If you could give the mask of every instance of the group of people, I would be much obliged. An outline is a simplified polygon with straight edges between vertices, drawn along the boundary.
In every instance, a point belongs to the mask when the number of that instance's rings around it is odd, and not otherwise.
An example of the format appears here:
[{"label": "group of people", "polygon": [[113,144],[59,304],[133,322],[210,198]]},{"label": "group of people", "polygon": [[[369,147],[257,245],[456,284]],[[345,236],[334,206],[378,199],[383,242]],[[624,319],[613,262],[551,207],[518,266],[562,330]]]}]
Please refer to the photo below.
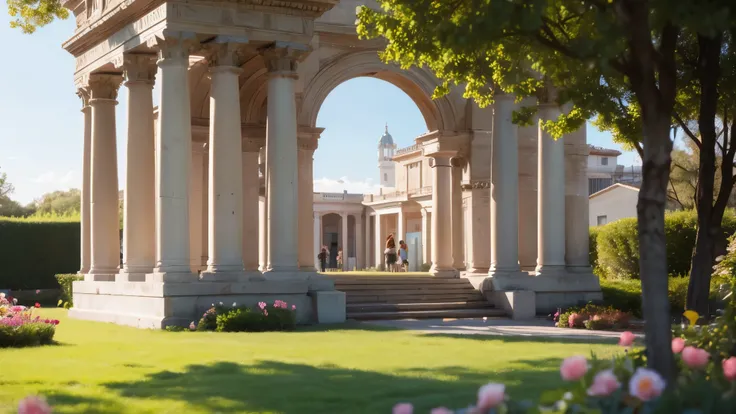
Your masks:
[{"label": "group of people", "polygon": [[384,252],[386,268],[389,272],[395,272],[408,271],[408,247],[403,240],[399,240],[399,248],[397,254],[396,244],[393,233],[387,237],[386,244],[386,248]]},{"label": "group of people", "polygon": [[[329,258],[329,250],[326,246],[322,246],[321,250],[317,257],[320,264],[320,269],[322,273],[326,271],[327,262]],[[337,269],[343,270],[343,251],[340,247],[337,252],[336,260],[337,264]]]}]

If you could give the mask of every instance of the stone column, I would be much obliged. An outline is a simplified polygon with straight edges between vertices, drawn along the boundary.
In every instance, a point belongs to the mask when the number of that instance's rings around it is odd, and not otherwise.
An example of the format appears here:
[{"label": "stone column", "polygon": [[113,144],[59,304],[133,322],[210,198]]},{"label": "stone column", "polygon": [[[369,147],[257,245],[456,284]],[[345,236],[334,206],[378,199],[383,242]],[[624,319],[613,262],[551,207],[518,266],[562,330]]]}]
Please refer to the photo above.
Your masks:
[{"label": "stone column", "polygon": [[204,180],[203,180],[205,165],[204,160],[206,156],[204,149],[204,145],[200,143],[192,143],[191,165],[190,168],[191,173],[190,177],[189,212],[190,258],[190,268],[193,273],[198,273],[204,269],[202,265],[202,252],[206,250],[206,244],[203,244],[202,231],[207,232],[207,220],[204,213],[203,208],[207,201],[207,197],[204,188]]},{"label": "stone column", "polygon": [[[532,271],[536,268],[537,250],[537,199],[538,157],[537,152],[538,142],[537,138],[538,132],[538,122],[536,118],[533,126],[518,127],[519,191],[519,261],[521,268],[525,271]],[[536,99],[522,102],[522,106],[531,106],[536,104]]]},{"label": "stone column", "polygon": [[370,228],[371,221],[371,217],[366,210],[365,217],[365,240],[364,247],[365,251],[364,262],[364,267],[366,268],[370,267],[371,261],[371,256],[370,252],[371,246],[370,240],[371,234],[371,226]]},{"label": "stone column", "polygon": [[145,279],[149,282],[188,282],[197,280],[197,275],[191,272],[189,233],[189,183],[191,156],[191,124],[188,73],[190,39],[195,39],[193,34],[177,33],[158,40],[159,52],[160,90],[158,128],[156,148],[157,163],[156,204],[156,251],[157,263],[153,273]]},{"label": "stone column", "polygon": [[385,265],[384,254],[385,246],[383,238],[382,229],[382,217],[378,212],[375,216],[374,230],[375,234],[375,250],[374,254],[375,266],[377,270],[383,269]]},{"label": "stone column", "polygon": [[82,99],[82,110],[84,121],[83,154],[82,171],[82,187],[80,205],[80,251],[81,255],[80,260],[80,269],[78,273],[83,275],[89,272],[90,268],[91,255],[90,232],[91,228],[90,217],[90,191],[91,169],[91,133],[92,123],[91,106],[89,106],[89,90],[86,86],[78,89],[77,95]]},{"label": "stone column", "polygon": [[565,258],[568,273],[580,273],[591,274],[592,272],[589,256],[589,215],[587,165],[588,151],[585,125],[578,130],[565,136],[566,163],[565,208]]},{"label": "stone column", "polygon": [[432,214],[425,209],[421,209],[422,221],[422,250],[423,248],[422,257],[423,263],[419,264],[420,269],[423,264],[432,262],[432,251],[431,244],[432,246],[431,218]]},{"label": "stone column", "polygon": [[313,187],[313,155],[317,145],[317,139],[314,137],[300,137],[298,140],[298,167],[299,171],[298,178],[299,216],[298,220],[299,254],[298,260],[301,271],[313,273],[315,269],[313,265],[315,258],[313,257],[314,225],[314,209],[313,200],[314,196]]},{"label": "stone column", "polygon": [[458,158],[452,158],[451,203],[451,209],[452,247],[453,267],[458,270],[465,270],[465,265],[464,225],[463,212],[462,185],[461,187],[464,161]]},{"label": "stone column", "polygon": [[268,230],[269,262],[266,277],[279,279],[290,278],[307,278],[306,274],[300,276],[298,270],[298,231],[298,179],[297,172],[298,164],[296,107],[295,92],[297,76],[296,70],[297,60],[305,51],[295,49],[292,44],[285,48],[278,45],[264,50],[264,56],[269,72],[267,110],[267,125],[266,154],[267,158]]},{"label": "stone column", "polygon": [[198,234],[200,238],[199,249],[197,256],[199,258],[198,265],[198,269],[202,270],[206,269],[209,254],[208,250],[209,240],[208,234],[209,222],[208,218],[209,216],[209,157],[208,144],[206,143],[201,146],[203,151],[202,158],[202,166],[200,170],[200,174],[197,178],[200,182],[201,191],[199,195],[199,201],[198,205],[201,206],[200,219],[199,223],[200,227]]},{"label": "stone column", "polygon": [[466,241],[468,245],[467,267],[466,274],[482,275],[486,277],[490,268],[490,254],[491,250],[490,241],[490,181],[481,181],[471,182],[470,187],[471,196],[469,197],[467,206],[470,219]]},{"label": "stone column", "polygon": [[356,213],[354,223],[355,233],[354,231],[355,248],[356,268],[359,270],[363,268],[363,239],[362,232],[363,234],[362,225],[362,215]]},{"label": "stone column", "polygon": [[518,261],[518,156],[517,127],[512,121],[512,115],[517,106],[512,95],[501,95],[495,97],[493,142],[492,153],[491,225],[491,263],[490,276],[495,278],[522,275]]},{"label": "stone column", "polygon": [[118,187],[115,111],[117,92],[123,77],[117,74],[91,74],[89,78],[90,101],[92,121],[91,142],[90,214],[91,232],[91,258],[90,269],[85,279],[89,281],[112,281],[118,272],[120,261],[120,249],[118,203]]},{"label": "stone column", "polygon": [[314,247],[313,251],[315,267],[319,272],[321,270],[319,261],[318,256],[321,251],[322,243],[321,244],[322,224],[322,217],[320,213],[314,211],[313,220],[314,224],[313,237],[313,241]]},{"label": "stone column", "polygon": [[209,148],[209,244],[208,248],[209,256],[207,269],[201,274],[202,280],[213,281],[235,281],[244,276],[243,253],[243,193],[242,143],[240,113],[239,75],[242,71],[237,53],[238,45],[233,43],[210,44],[211,80]]},{"label": "stone column", "polygon": [[263,197],[259,197],[259,270],[262,272],[266,272],[268,265],[268,258],[267,229],[268,225],[267,214],[267,198],[265,194]]},{"label": "stone column", "polygon": [[259,154],[260,144],[247,140],[248,145],[243,147],[242,158],[242,183],[243,187],[242,194],[242,255],[244,268],[246,273],[258,273],[259,261],[259,218],[260,214],[259,209]]},{"label": "stone column", "polygon": [[432,171],[433,182],[432,205],[432,232],[431,243],[432,265],[429,272],[436,277],[458,277],[458,271],[453,268],[452,249],[452,196],[451,192],[452,180],[452,169],[451,158],[453,154],[431,154],[430,164]]},{"label": "stone column", "polygon": [[346,213],[341,213],[341,237],[343,265],[343,270],[347,270],[347,258],[349,254],[348,243],[349,243],[348,232],[348,225],[349,215]]},{"label": "stone column", "polygon": [[398,254],[398,242],[405,239],[406,223],[405,216],[403,210],[403,206],[399,205],[399,211],[397,214],[397,233],[396,237],[397,249]]},{"label": "stone column", "polygon": [[556,140],[542,129],[542,122],[559,118],[560,112],[559,107],[553,104],[542,104],[539,109],[538,160],[539,164],[538,177],[539,186],[538,193],[538,245],[537,274],[540,276],[564,274],[565,266],[565,184],[564,143],[563,136]]},{"label": "stone column", "polygon": [[128,89],[128,125],[126,181],[124,194],[123,257],[123,268],[117,279],[124,281],[144,281],[146,273],[152,273],[155,263],[155,135],[153,117],[153,88],[156,71],[155,55],[143,54],[128,54],[124,56],[125,84]]}]

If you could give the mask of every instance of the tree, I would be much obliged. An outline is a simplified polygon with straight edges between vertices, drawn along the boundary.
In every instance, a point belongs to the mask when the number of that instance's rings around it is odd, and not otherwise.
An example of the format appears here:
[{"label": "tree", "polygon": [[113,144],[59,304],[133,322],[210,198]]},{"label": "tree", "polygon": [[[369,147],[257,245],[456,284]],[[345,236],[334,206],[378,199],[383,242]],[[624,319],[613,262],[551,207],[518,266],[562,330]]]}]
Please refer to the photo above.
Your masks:
[{"label": "tree", "polygon": [[[465,97],[473,98],[482,106],[491,104],[495,93],[513,93],[520,97],[534,96],[543,101],[550,99],[547,88],[551,84],[557,88],[556,104],[572,104],[572,109],[557,120],[544,122],[543,127],[556,138],[579,127],[596,114],[598,125],[610,125],[615,135],[627,136],[643,158],[643,180],[637,208],[640,245],[640,256],[648,364],[667,378],[672,378],[673,365],[670,347],[670,328],[664,231],[664,213],[673,144],[670,135],[678,89],[678,60],[676,54],[679,39],[684,32],[708,39],[713,29],[725,27],[736,8],[727,0],[696,4],[683,0],[541,0],[525,1],[457,0],[453,1],[421,0],[379,0],[382,10],[360,9],[358,31],[362,37],[385,37],[387,43],[381,55],[386,62],[396,62],[405,68],[415,65],[427,65],[443,83],[435,92],[436,97],[446,93],[452,85],[465,85]],[[525,122],[535,108],[526,108],[517,114],[517,122]]]},{"label": "tree", "polygon": [[0,173],[0,198],[5,197],[6,197],[14,191],[14,187],[11,183],[7,181],[7,174],[5,173]]},{"label": "tree", "polygon": [[45,194],[34,202],[36,209],[39,214],[51,214],[68,215],[78,213],[80,212],[81,200],[81,191],[78,189],[71,189],[67,191],[56,191]]},{"label": "tree", "polygon": [[69,15],[69,11],[63,7],[61,0],[7,0],[9,15],[15,19],[10,22],[11,28],[18,28],[24,33],[31,34],[39,27],[45,26],[50,23],[55,19],[66,19]]}]

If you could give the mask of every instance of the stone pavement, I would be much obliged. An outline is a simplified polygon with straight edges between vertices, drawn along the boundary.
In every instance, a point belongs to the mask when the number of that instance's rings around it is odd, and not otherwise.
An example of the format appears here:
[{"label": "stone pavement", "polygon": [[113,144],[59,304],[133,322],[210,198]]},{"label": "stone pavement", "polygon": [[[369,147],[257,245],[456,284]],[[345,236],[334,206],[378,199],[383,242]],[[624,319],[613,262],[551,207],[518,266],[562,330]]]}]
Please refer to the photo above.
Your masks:
[{"label": "stone pavement", "polygon": [[[532,320],[518,321],[502,318],[489,318],[485,319],[435,319],[419,320],[413,319],[401,320],[367,321],[362,323],[373,325],[420,331],[431,334],[472,335],[523,336],[542,338],[551,338],[605,341],[617,341],[621,333],[616,331],[596,331],[581,329],[564,329],[555,327],[553,322],[543,318],[539,318]],[[643,334],[636,333],[637,338],[643,338]]]}]

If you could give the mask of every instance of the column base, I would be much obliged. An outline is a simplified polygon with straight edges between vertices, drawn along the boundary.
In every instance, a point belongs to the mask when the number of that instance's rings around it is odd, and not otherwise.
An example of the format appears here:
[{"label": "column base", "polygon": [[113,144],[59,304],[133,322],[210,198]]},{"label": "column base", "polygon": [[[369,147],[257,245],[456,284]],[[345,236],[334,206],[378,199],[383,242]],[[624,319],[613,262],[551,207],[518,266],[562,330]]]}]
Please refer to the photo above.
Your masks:
[{"label": "column base", "polygon": [[200,274],[201,281],[206,282],[241,282],[264,281],[265,279],[261,273],[257,271],[217,271],[213,272],[209,271],[205,271]]},{"label": "column base", "polygon": [[117,271],[111,271],[109,272],[90,272],[84,275],[84,280],[87,281],[94,282],[115,281],[116,277]]},{"label": "column base", "polygon": [[481,276],[487,276],[489,272],[490,268],[488,267],[475,267],[471,266],[467,268],[462,272],[463,275],[474,276],[476,275]]},{"label": "column base", "polygon": [[115,276],[115,282],[145,282],[146,276],[150,272],[133,272],[121,270],[122,271]]},{"label": "column base", "polygon": [[174,272],[158,271],[154,271],[154,272],[147,274],[146,273],[145,282],[150,283],[173,282],[175,283],[180,282],[195,282],[199,281],[199,275],[195,273],[191,272]]},{"label": "column base", "polygon": [[430,275],[437,278],[459,278],[459,273],[456,269],[452,268],[440,268],[433,265],[432,266],[429,271]]},{"label": "column base", "polygon": [[536,267],[534,272],[537,277],[563,277],[567,275],[567,271],[566,266],[562,265],[544,265]]}]

